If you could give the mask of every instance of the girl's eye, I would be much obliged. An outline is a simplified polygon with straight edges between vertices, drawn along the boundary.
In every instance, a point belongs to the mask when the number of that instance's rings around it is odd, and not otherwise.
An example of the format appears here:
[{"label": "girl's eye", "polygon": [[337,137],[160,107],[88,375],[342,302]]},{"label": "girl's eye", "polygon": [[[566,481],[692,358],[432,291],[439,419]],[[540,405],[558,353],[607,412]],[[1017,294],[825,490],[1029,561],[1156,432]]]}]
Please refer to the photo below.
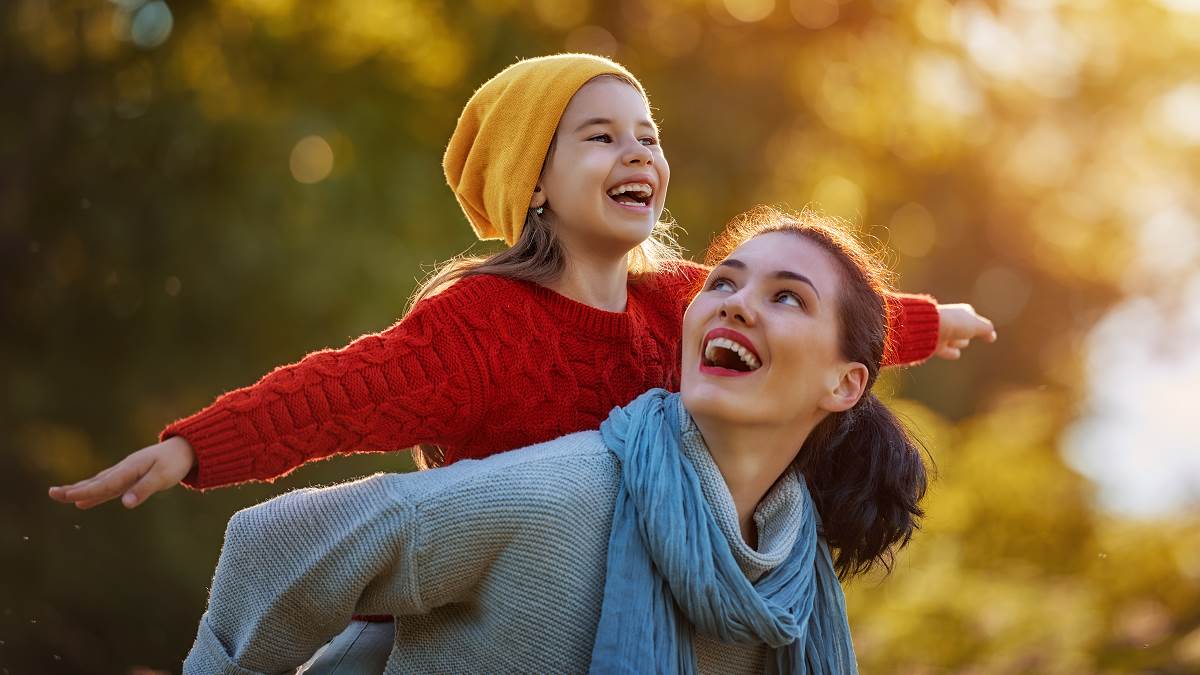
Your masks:
[{"label": "girl's eye", "polygon": [[658,144],[658,139],[654,137],[645,137],[640,139],[643,144],[649,146],[653,146]]},{"label": "girl's eye", "polygon": [[787,291],[779,293],[776,297],[776,300],[782,304],[786,304],[800,308],[804,308],[805,306],[803,299],[793,292]]},{"label": "girl's eye", "polygon": [[606,143],[611,142],[611,137],[607,134],[599,134],[587,139],[590,141],[599,140]]},{"label": "girl's eye", "polygon": [[730,280],[719,277],[709,283],[709,290],[714,291],[732,291],[734,287]]}]

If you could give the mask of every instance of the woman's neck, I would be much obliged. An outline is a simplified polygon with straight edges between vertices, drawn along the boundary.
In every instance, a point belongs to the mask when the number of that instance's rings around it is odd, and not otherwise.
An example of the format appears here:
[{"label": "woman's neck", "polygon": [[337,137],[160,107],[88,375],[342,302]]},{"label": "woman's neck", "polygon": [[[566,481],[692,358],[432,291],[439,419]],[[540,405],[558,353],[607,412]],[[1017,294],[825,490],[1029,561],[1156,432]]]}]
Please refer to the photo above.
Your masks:
[{"label": "woman's neck", "polygon": [[600,309],[612,312],[624,312],[627,304],[628,255],[615,259],[573,254],[568,252],[566,264],[562,274],[555,280],[546,284],[547,288],[578,302]]},{"label": "woman's neck", "polygon": [[758,504],[791,464],[804,440],[815,424],[756,426],[729,425],[718,420],[712,420],[693,416],[695,421],[714,461],[721,473],[733,499],[742,536],[745,542],[753,548],[757,548],[757,532],[753,517]]}]

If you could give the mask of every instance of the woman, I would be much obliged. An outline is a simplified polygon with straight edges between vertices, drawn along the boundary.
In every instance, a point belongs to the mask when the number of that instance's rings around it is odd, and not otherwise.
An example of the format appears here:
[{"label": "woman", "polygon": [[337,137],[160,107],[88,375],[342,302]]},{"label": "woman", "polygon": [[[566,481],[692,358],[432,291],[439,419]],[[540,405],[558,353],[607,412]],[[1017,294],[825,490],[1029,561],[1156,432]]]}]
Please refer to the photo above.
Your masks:
[{"label": "woman", "polygon": [[870,392],[883,359],[887,321],[882,272],[853,240],[808,213],[793,218],[764,208],[738,219],[710,251],[711,274],[683,317],[681,394],[652,390],[611,414],[598,432],[581,432],[484,460],[414,474],[382,475],[332,488],[298,490],[233,516],[205,612],[185,672],[275,672],[298,666],[358,613],[385,613],[397,616],[388,672],[579,672],[591,664],[592,672],[855,672],[855,664],[838,577],[864,572],[907,542],[915,527],[926,479],[921,457],[899,423]]}]

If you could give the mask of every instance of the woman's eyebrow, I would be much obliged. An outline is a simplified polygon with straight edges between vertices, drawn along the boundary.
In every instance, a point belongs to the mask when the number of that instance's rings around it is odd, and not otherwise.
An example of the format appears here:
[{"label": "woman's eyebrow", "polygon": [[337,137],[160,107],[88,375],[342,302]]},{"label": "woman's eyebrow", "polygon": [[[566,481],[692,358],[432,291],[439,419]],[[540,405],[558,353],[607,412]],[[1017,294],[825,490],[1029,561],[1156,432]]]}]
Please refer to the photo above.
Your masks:
[{"label": "woman's eyebrow", "polygon": [[[773,277],[778,279],[793,280],[808,284],[816,295],[818,300],[822,299],[815,285],[807,276],[787,270],[781,270],[774,273]],[[714,269],[725,266],[734,268],[740,270],[744,270],[748,267],[743,261],[732,258],[727,258],[715,266]]]},{"label": "woman's eyebrow", "polygon": [[815,285],[808,277],[798,273],[786,270],[780,270],[775,273],[774,277],[780,279],[792,280],[802,282],[808,284],[816,295],[818,300],[822,299]]},{"label": "woman's eyebrow", "polygon": [[[578,126],[575,132],[580,131],[589,126],[598,125],[609,125],[614,124],[613,120],[608,118],[602,118],[598,117],[588,119]],[[657,128],[651,120],[643,119],[637,122],[636,126],[641,127],[646,127],[657,132]]]}]

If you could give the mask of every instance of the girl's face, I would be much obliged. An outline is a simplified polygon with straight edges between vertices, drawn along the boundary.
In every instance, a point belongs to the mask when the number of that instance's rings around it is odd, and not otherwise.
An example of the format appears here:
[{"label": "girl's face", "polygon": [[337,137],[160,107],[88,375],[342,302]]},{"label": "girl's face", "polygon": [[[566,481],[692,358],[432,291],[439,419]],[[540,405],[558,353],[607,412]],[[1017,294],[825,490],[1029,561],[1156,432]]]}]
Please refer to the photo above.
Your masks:
[{"label": "girl's face", "polygon": [[669,178],[669,167],[658,141],[658,133],[645,100],[633,86],[612,77],[600,77],[585,84],[574,96],[564,112],[555,135],[554,144],[531,204],[534,208],[544,204],[558,235],[568,250],[624,255],[648,238],[663,211]]},{"label": "girl's face", "polygon": [[712,270],[704,286],[684,315],[681,388],[684,404],[694,416],[703,416],[738,425],[814,425],[828,413],[847,409],[857,401],[867,380],[865,365],[845,361],[839,346],[839,311],[841,279],[836,259],[818,245],[792,232],[767,232],[745,242]]}]

